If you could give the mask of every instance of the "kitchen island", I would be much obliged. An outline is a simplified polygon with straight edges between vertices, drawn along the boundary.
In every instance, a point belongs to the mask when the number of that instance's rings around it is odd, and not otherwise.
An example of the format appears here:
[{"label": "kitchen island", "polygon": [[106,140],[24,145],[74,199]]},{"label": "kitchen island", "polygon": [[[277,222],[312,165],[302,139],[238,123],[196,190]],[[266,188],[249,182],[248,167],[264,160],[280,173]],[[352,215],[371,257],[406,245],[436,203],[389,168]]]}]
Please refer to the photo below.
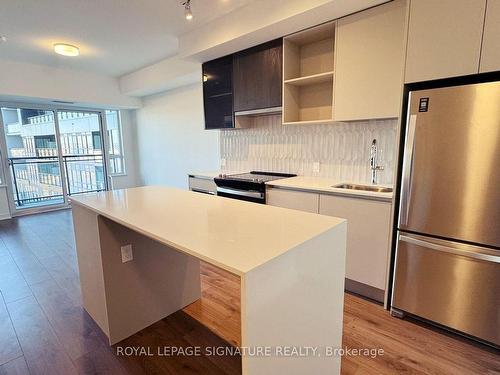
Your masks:
[{"label": "kitchen island", "polygon": [[[195,301],[200,298],[200,260],[226,270],[241,278],[241,348],[262,348],[266,352],[263,356],[242,355],[243,374],[304,373],[327,374],[340,373],[340,357],[331,354],[329,348],[341,347],[345,264],[346,220],[163,187],[141,187],[72,197],[73,216],[84,307],[109,339],[109,343],[113,345]],[[127,244],[132,246],[133,260],[123,263],[122,254]],[[290,346],[301,350],[299,354],[307,352],[308,356],[295,355],[297,351],[288,351]],[[317,348],[315,352],[305,348]]]}]

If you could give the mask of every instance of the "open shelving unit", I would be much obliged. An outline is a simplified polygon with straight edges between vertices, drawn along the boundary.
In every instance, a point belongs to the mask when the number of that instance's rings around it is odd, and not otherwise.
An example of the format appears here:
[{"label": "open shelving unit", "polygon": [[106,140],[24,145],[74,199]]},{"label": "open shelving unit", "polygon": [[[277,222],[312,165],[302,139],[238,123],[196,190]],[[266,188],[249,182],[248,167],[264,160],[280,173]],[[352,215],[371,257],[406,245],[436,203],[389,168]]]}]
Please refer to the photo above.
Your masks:
[{"label": "open shelving unit", "polygon": [[320,83],[327,82],[331,82],[333,78],[333,70],[328,72],[320,73],[302,77],[289,79],[284,81],[285,84],[290,85],[299,86],[303,86]]},{"label": "open shelving unit", "polygon": [[331,22],[284,37],[283,54],[283,124],[305,124],[333,122],[333,92],[335,23]]}]

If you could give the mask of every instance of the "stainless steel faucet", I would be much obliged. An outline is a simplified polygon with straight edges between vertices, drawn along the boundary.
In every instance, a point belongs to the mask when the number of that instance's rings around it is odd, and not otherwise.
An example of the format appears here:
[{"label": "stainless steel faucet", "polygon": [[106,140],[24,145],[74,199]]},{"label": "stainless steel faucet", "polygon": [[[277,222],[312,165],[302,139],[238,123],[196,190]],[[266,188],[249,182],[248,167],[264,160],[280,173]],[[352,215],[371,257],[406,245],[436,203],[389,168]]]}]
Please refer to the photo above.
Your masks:
[{"label": "stainless steel faucet", "polygon": [[377,171],[385,170],[383,166],[377,165],[377,140],[373,139],[371,146],[370,153],[370,159],[371,179],[371,183],[373,184],[377,184]]}]

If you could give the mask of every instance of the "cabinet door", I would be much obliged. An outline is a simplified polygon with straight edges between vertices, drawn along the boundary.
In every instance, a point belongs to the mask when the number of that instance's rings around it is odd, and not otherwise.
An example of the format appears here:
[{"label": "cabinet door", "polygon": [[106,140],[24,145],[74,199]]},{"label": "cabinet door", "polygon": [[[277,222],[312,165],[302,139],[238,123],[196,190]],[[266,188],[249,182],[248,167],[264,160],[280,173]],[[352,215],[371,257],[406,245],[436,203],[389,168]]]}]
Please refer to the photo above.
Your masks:
[{"label": "cabinet door", "polygon": [[320,195],[319,213],[347,219],[346,278],[368,285],[381,290],[385,290],[387,269],[389,258],[389,245],[391,209],[391,203],[387,202],[341,196],[327,195]]},{"label": "cabinet door", "polygon": [[232,61],[232,55],[221,58],[204,63],[202,67],[203,75],[203,92],[204,102],[205,128],[209,129],[230,128],[234,127],[233,108]]},{"label": "cabinet door", "polygon": [[478,73],[486,0],[411,0],[408,41],[405,82],[413,82]]},{"label": "cabinet door", "polygon": [[313,193],[271,188],[266,189],[266,204],[279,207],[294,209],[307,212],[318,213],[319,198],[319,194]]},{"label": "cabinet door", "polygon": [[234,108],[235,112],[281,106],[282,78],[282,39],[278,39],[238,53],[234,57],[234,72],[233,76],[234,82]]},{"label": "cabinet door", "polygon": [[500,0],[487,0],[487,5],[484,29],[481,55],[480,72],[500,71]]},{"label": "cabinet door", "polygon": [[403,81],[405,33],[406,2],[399,0],[340,19],[337,25],[336,40],[334,113],[336,121],[344,121],[377,118],[399,117]]}]

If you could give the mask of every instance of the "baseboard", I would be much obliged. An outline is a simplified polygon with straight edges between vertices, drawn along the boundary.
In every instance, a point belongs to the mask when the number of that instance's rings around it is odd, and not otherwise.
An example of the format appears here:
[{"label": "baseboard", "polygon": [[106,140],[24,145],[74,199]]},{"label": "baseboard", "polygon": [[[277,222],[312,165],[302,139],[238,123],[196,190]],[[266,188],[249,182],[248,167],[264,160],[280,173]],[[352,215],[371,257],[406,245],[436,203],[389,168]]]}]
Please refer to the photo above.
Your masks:
[{"label": "baseboard", "polygon": [[345,290],[365,297],[382,303],[384,302],[385,291],[350,279],[345,278]]},{"label": "baseboard", "polygon": [[13,217],[9,214],[0,214],[0,221],[3,220],[11,219]]}]

